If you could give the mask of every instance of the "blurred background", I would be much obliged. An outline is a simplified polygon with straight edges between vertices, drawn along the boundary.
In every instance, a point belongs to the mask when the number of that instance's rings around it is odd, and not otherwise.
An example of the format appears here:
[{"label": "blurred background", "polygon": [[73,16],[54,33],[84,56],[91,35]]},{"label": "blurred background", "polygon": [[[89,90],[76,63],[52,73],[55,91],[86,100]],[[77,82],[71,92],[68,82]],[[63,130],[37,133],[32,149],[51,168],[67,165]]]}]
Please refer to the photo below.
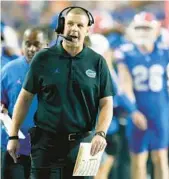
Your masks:
[{"label": "blurred background", "polygon": [[[131,0],[115,1],[39,1],[17,0],[15,1],[1,1],[1,21],[6,25],[10,26],[16,30],[18,37],[20,43],[20,41],[24,30],[31,25],[44,24],[48,24],[50,28],[54,29],[57,24],[57,16],[60,11],[64,8],[68,6],[75,6],[73,5],[81,6],[87,9],[92,12],[95,17],[94,32],[99,32],[104,33],[108,30],[116,25],[121,25],[121,31],[127,25],[134,16],[134,15],[140,11],[148,11],[154,13],[158,19],[162,22],[162,25],[169,28],[169,0],[163,1],[135,1]],[[115,36],[113,40],[118,42],[118,36]]]},{"label": "blurred background", "polygon": [[[45,24],[48,30],[51,43],[55,42],[56,38],[54,31],[57,25],[57,20],[59,12],[66,7],[71,6],[80,6],[89,10],[93,14],[95,21],[95,23],[91,29],[91,33],[96,33],[103,34],[108,40],[110,47],[112,50],[117,48],[124,43],[124,34],[127,27],[133,18],[135,14],[136,14],[142,11],[152,12],[161,23],[162,27],[169,31],[169,0],[161,1],[136,1],[132,0],[106,1],[41,1],[17,0],[15,1],[1,1],[1,42],[4,42],[3,47],[5,46],[11,48],[7,52],[10,57],[10,61],[16,58],[21,54],[21,50],[22,36],[25,29],[33,25]],[[100,175],[95,178],[98,179],[130,179],[130,159],[128,150],[128,146],[126,138],[126,122],[125,118],[121,117],[120,120],[118,130],[115,132],[119,134],[115,139],[115,147],[118,146],[116,156],[116,160],[113,164],[111,171],[112,172],[108,172],[108,176],[104,176],[104,178]],[[148,163],[148,167],[149,175],[146,177],[153,179],[152,170],[151,159]],[[107,172],[106,168],[102,169],[105,173]],[[9,27],[7,32],[4,28]],[[106,154],[104,157],[106,158]]]}]

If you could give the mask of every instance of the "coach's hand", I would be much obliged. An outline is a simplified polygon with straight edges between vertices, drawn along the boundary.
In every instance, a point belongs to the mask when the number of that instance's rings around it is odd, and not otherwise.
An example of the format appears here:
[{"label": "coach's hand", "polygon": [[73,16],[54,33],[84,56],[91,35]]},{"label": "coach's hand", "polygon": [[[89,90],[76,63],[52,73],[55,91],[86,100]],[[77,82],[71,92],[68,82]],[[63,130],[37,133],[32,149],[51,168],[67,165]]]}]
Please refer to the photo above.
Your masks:
[{"label": "coach's hand", "polygon": [[133,112],[131,116],[132,118],[133,123],[140,129],[142,130],[146,130],[147,128],[147,120],[145,116],[143,115],[145,114],[140,113],[142,112],[136,111],[134,112]]},{"label": "coach's hand", "polygon": [[17,164],[17,156],[16,152],[18,151],[19,147],[19,140],[9,140],[7,146],[7,150],[11,157],[13,158],[15,164],[16,162]]},{"label": "coach's hand", "polygon": [[106,139],[104,137],[97,135],[95,135],[92,140],[91,143],[92,144],[90,154],[91,152],[92,157],[93,156],[99,152],[105,149],[105,148],[107,144]]}]

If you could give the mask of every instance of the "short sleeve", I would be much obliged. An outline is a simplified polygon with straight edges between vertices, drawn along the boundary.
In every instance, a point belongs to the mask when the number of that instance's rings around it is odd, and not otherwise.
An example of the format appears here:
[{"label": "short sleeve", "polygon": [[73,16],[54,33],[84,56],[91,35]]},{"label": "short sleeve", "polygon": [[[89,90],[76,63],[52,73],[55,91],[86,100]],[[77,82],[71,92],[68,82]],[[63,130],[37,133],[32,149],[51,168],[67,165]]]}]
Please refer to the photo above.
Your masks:
[{"label": "short sleeve", "polygon": [[113,84],[109,69],[108,68],[107,64],[104,58],[102,56],[101,58],[101,63],[100,78],[100,98],[101,98],[109,96],[114,96],[115,94],[115,87],[113,87]]},{"label": "short sleeve", "polygon": [[32,60],[31,65],[30,63],[30,67],[28,71],[24,80],[23,87],[24,89],[33,94],[39,93],[38,92],[40,88],[39,78],[40,70],[40,65],[39,61],[40,61],[41,56],[38,52],[38,54],[36,54]]}]

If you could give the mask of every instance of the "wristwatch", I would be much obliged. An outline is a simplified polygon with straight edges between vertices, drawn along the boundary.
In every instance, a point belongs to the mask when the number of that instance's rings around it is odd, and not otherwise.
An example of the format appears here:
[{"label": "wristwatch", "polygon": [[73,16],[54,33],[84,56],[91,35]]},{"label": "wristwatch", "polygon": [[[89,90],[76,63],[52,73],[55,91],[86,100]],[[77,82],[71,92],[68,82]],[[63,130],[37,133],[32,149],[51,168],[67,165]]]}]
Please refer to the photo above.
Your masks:
[{"label": "wristwatch", "polygon": [[94,134],[97,135],[98,135],[104,138],[106,138],[106,135],[104,131],[99,131]]}]

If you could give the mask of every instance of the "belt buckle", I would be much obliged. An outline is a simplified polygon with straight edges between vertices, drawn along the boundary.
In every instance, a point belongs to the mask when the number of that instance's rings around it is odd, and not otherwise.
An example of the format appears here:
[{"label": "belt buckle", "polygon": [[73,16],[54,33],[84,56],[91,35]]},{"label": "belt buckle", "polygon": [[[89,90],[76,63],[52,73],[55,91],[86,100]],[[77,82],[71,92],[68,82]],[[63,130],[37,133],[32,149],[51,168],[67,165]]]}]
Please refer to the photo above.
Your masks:
[{"label": "belt buckle", "polygon": [[72,133],[68,135],[68,141],[74,141],[76,140],[70,137],[77,135],[76,134],[76,133]]}]

